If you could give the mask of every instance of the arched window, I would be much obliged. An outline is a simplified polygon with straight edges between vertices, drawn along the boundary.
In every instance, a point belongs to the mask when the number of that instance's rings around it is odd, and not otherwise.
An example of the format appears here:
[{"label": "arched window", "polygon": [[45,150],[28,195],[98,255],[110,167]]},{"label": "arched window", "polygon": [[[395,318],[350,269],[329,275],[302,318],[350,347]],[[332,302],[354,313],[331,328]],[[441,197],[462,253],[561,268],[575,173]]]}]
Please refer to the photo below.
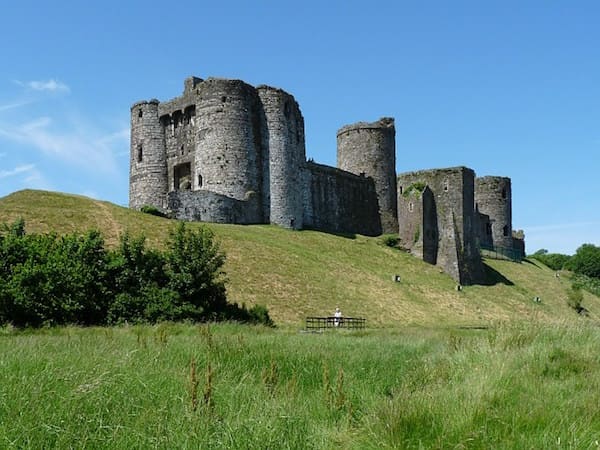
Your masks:
[{"label": "arched window", "polygon": [[203,181],[202,175],[198,174],[198,186],[199,188],[202,187]]},{"label": "arched window", "polygon": [[137,162],[142,162],[143,158],[143,149],[142,144],[139,144],[137,148]]}]

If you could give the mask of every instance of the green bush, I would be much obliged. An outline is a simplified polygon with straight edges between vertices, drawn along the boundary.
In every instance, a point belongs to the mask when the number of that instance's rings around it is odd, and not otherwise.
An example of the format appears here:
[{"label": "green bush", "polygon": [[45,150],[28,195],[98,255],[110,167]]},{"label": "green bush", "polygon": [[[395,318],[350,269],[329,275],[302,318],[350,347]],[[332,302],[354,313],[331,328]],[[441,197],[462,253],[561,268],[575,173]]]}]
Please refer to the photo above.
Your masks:
[{"label": "green bush", "polygon": [[580,314],[583,310],[582,304],[583,298],[583,294],[580,288],[576,286],[572,286],[567,295],[567,304],[573,309]]},{"label": "green bush", "polygon": [[403,191],[402,195],[406,198],[414,192],[416,193],[419,198],[420,196],[425,189],[427,185],[426,183],[422,182],[416,182],[414,183],[413,183],[409,186]]},{"label": "green bush", "polygon": [[18,221],[10,227],[4,226],[0,235],[0,325],[9,323],[18,327],[66,324],[97,325],[123,323],[151,323],[166,321],[238,320],[244,322],[272,324],[265,307],[257,306],[250,309],[227,303],[224,274],[222,270],[225,258],[209,228],[201,227],[193,230],[180,223],[171,234],[168,249],[163,252],[146,248],[144,237],[133,238],[126,233],[121,238],[119,247],[112,251],[105,250],[103,237],[95,230],[81,236],[74,234],[60,237],[54,234],[26,235],[23,221]]},{"label": "green bush", "polygon": [[584,244],[578,248],[575,255],[573,255],[565,265],[565,268],[571,270],[577,274],[583,275],[594,278],[600,278],[600,248],[592,244]]},{"label": "green bush", "polygon": [[267,307],[262,305],[255,305],[249,309],[249,314],[251,323],[261,324],[272,327],[274,326],[274,323],[270,317],[268,311]]},{"label": "green bush", "polygon": [[397,235],[393,234],[389,234],[381,236],[380,241],[381,244],[392,248],[397,247],[399,243],[399,239]]},{"label": "green bush", "polygon": [[225,256],[220,250],[211,230],[203,226],[195,230],[186,227],[181,221],[171,233],[167,251],[165,256],[166,260],[165,270],[168,277],[168,287],[179,294],[181,298],[181,305],[187,304],[195,311],[204,311],[205,315],[213,315],[223,310],[226,305],[226,294],[224,274],[222,268],[225,262]]},{"label": "green bush", "polygon": [[573,277],[573,282],[574,286],[584,289],[593,294],[600,297],[600,279],[596,278],[588,277],[584,275],[575,274]]},{"label": "green bush", "polygon": [[160,217],[166,217],[168,216],[156,207],[152,205],[145,205],[141,207],[140,211],[144,213]]},{"label": "green bush", "polygon": [[548,251],[544,249],[540,249],[530,257],[536,259],[553,270],[562,270],[570,259],[572,257],[564,254],[554,253],[548,253]]}]

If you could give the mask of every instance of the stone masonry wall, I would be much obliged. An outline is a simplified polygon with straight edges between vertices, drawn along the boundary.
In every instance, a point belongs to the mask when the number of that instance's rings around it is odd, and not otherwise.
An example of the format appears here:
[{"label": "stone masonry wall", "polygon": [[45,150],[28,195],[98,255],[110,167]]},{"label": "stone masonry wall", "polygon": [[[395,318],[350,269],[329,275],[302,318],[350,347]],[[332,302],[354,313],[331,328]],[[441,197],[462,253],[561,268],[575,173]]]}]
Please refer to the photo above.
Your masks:
[{"label": "stone masonry wall", "polygon": [[400,193],[414,183],[422,183],[432,189],[436,224],[426,224],[429,228],[438,230],[438,246],[437,263],[456,280],[462,284],[471,284],[483,281],[484,274],[481,259],[476,245],[474,203],[474,171],[465,167],[430,170],[400,174],[398,178],[398,188]]},{"label": "stone masonry wall", "polygon": [[378,197],[383,233],[394,233],[398,231],[397,212],[397,199],[395,166],[396,162],[395,135],[394,119],[390,118],[382,118],[376,122],[370,123],[361,122],[343,127],[337,132],[337,164],[339,168],[358,175],[362,173],[374,179]]},{"label": "stone masonry wall", "polygon": [[[481,213],[489,216],[489,222],[491,226],[491,231],[492,243],[494,247],[513,248],[512,231],[512,203],[511,182],[510,178],[496,176],[476,177],[475,184],[475,197],[476,209]],[[483,241],[483,236],[479,239]]]},{"label": "stone masonry wall", "polygon": [[178,220],[220,223],[250,224],[255,223],[256,217],[255,211],[257,210],[260,199],[256,196],[252,196],[246,200],[239,200],[216,193],[199,189],[198,191],[172,191],[168,193],[168,208]]},{"label": "stone masonry wall", "polygon": [[[262,154],[260,130],[261,130],[258,95],[253,87],[239,80],[209,79],[197,85],[196,124],[197,131],[196,140],[196,169],[202,182],[199,188],[244,201],[248,195],[262,196]],[[257,219],[262,216],[262,211],[257,211]]]},{"label": "stone masonry wall", "polygon": [[281,90],[267,86],[259,86],[257,89],[264,113],[266,124],[266,128],[263,138],[263,148],[268,149],[268,165],[266,171],[269,177],[264,177],[264,185],[268,187],[269,207],[268,222],[288,228],[300,229],[303,225],[303,188],[302,171],[305,161],[304,121],[298,105],[293,96]]},{"label": "stone masonry wall", "polygon": [[130,176],[129,195],[129,206],[137,210],[146,205],[152,205],[162,210],[166,207],[167,177],[165,138],[162,128],[158,119],[158,100],[137,102],[131,108]]},{"label": "stone masonry wall", "polygon": [[345,233],[355,233],[372,236],[381,235],[381,224],[378,212],[377,196],[373,179],[359,176],[334,168],[314,163],[307,162],[307,188],[310,194],[310,205],[304,217],[304,226],[327,231]]},{"label": "stone masonry wall", "polygon": [[431,264],[437,264],[438,244],[438,239],[439,231],[437,228],[437,216],[433,192],[428,186],[421,188],[412,188],[405,188],[403,192],[398,191],[398,220],[401,225],[399,228],[399,236],[402,247],[408,249],[416,256]]}]

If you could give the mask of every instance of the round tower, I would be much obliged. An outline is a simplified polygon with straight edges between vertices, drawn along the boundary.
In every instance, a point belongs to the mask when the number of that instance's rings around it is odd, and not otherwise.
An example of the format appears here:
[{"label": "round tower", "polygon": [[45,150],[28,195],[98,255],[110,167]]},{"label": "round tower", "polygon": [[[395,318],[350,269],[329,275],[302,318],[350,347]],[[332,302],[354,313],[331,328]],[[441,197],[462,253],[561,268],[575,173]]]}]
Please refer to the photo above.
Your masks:
[{"label": "round tower", "polygon": [[139,209],[143,206],[148,205],[154,206],[162,210],[166,207],[166,197],[168,186],[166,152],[164,130],[160,123],[158,114],[159,100],[136,102],[131,108],[130,170],[129,201],[130,208]]},{"label": "round tower", "polygon": [[239,80],[231,80],[210,78],[197,85],[196,123],[197,137],[195,167],[198,188],[207,190],[239,200],[249,200],[256,203],[257,218],[262,216],[260,209],[262,193],[262,153],[260,133],[259,100],[255,88]]},{"label": "round tower", "polygon": [[280,89],[267,86],[258,86],[257,90],[262,104],[267,129],[264,137],[264,148],[268,148],[268,189],[270,197],[268,214],[269,222],[288,228],[299,229],[303,227],[303,215],[302,168],[306,160],[305,153],[304,122],[300,109],[293,96]]},{"label": "round tower", "polygon": [[374,179],[378,200],[383,233],[398,233],[397,204],[395,160],[395,127],[393,118],[382,118],[376,122],[370,123],[362,122],[342,127],[337,133],[337,164],[339,168],[358,175],[364,174]]},{"label": "round tower", "polygon": [[487,229],[481,232],[490,233],[494,247],[513,248],[512,231],[512,204],[511,181],[508,177],[488,176],[481,177],[475,179],[475,201],[476,211],[489,216],[489,225]]}]

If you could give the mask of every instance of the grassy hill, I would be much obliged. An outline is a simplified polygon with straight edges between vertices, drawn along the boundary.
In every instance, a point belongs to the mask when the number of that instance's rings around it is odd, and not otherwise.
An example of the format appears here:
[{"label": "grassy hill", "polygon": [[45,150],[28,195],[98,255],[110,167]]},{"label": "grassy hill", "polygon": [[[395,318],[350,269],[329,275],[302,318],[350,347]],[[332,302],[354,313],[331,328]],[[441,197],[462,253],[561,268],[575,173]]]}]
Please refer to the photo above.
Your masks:
[{"label": "grassy hill", "polygon": [[[266,305],[276,323],[300,326],[306,315],[329,315],[338,305],[345,315],[366,317],[370,326],[414,325],[419,326],[478,326],[508,320],[555,322],[567,320],[582,320],[566,304],[567,291],[571,287],[567,276],[556,278],[555,273],[534,260],[518,263],[485,259],[488,281],[486,286],[468,286],[457,292],[455,282],[438,268],[427,264],[402,251],[381,245],[381,239],[361,236],[340,236],[314,231],[292,231],[269,225],[248,226],[210,224],[227,255],[226,268],[230,300],[249,305],[257,303]],[[0,222],[11,222],[20,216],[25,219],[28,233],[47,232],[66,233],[94,228],[102,231],[109,246],[117,245],[120,233],[145,234],[150,246],[162,246],[174,225],[173,221],[137,212],[110,203],[79,196],[25,189],[0,199]],[[583,304],[590,312],[590,321],[600,318],[600,299],[586,293]],[[395,274],[401,276],[401,283],[392,281]],[[541,303],[533,303],[533,297],[541,297]]]}]

